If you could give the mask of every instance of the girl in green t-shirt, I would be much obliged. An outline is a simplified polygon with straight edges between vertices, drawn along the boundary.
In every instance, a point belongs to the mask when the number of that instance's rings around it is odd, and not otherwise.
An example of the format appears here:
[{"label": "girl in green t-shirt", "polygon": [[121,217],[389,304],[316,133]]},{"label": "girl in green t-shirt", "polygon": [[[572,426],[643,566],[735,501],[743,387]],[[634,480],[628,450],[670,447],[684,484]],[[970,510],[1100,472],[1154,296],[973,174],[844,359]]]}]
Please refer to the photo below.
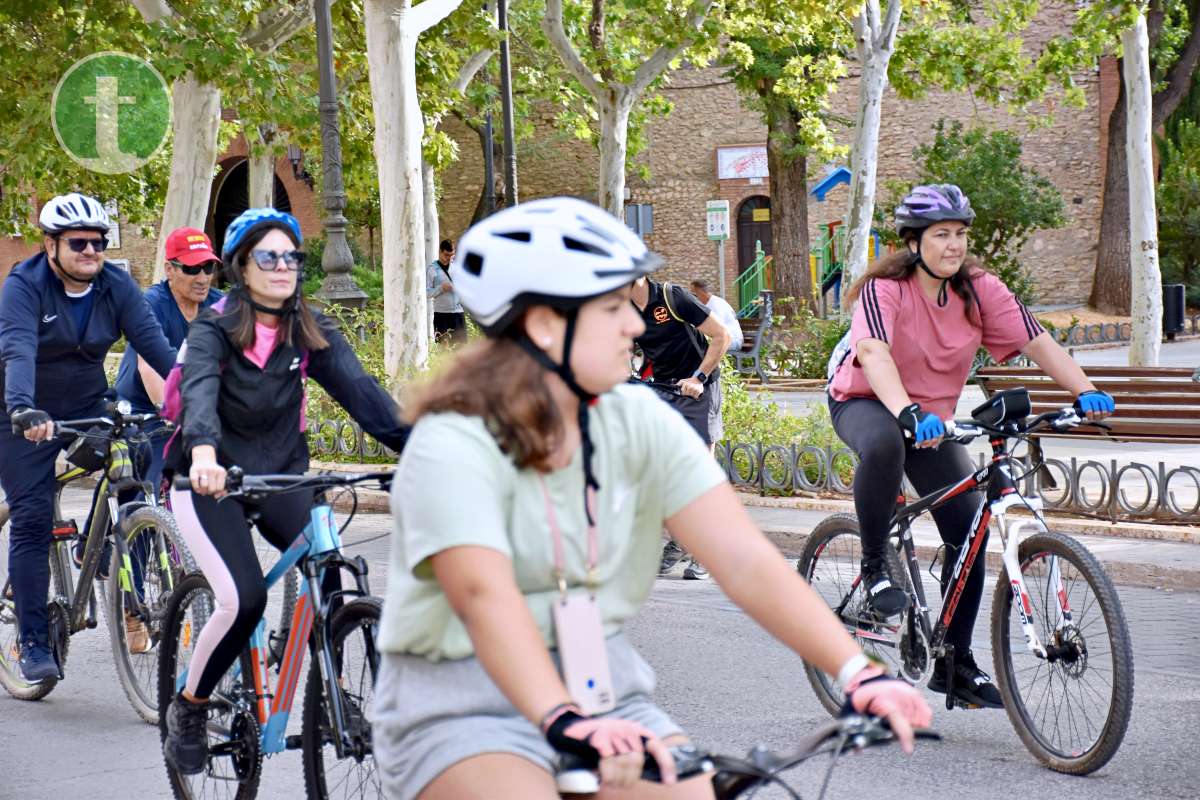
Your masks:
[{"label": "girl in green t-shirt", "polygon": [[[840,681],[854,710],[887,717],[907,751],[912,751],[913,727],[930,724],[931,712],[918,691],[869,662],[825,604],[758,531],[708,452],[683,420],[643,387],[626,386],[633,340],[645,327],[630,300],[630,283],[654,270],[659,261],[624,224],[587,202],[559,197],[506,209],[475,226],[462,237],[450,274],[459,297],[489,339],[466,349],[408,408],[416,424],[394,478],[392,505],[397,524],[378,645],[383,653],[373,712],[373,744],[386,795],[394,800],[482,797],[518,800],[558,798],[552,771],[558,754],[573,752],[597,767],[604,787],[629,789],[624,798],[712,798],[708,778],[679,782],[667,747],[685,741],[682,731],[652,701],[654,674],[620,631],[644,601],[655,583],[662,527],[705,564],[727,595],[784,644]],[[666,787],[638,784],[646,751],[657,759]]]}]

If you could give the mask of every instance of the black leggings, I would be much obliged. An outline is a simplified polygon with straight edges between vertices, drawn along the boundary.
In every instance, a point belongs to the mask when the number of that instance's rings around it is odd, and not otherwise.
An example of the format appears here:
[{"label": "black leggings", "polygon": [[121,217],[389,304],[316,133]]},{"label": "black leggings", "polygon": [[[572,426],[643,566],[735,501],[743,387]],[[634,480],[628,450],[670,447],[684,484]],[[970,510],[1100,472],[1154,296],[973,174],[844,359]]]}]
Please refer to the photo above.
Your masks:
[{"label": "black leggings", "polygon": [[[906,475],[916,490],[923,495],[958,481],[973,471],[969,454],[963,445],[947,441],[935,449],[916,449],[907,445],[897,421],[881,402],[872,398],[856,398],[842,402],[830,399],[829,404],[834,427],[838,435],[858,456],[859,464],[854,477],[854,501],[861,532],[864,559],[880,560],[884,558],[889,525],[902,485],[902,477]],[[955,563],[984,499],[978,490],[954,498],[932,513],[942,540],[947,545],[942,564],[941,580],[943,595],[948,586]],[[947,642],[960,652],[969,647],[984,588],[985,558],[977,558],[947,633]]]},{"label": "black leggings", "polygon": [[[247,514],[257,512],[256,526],[265,539],[279,550],[284,551],[308,524],[313,503],[313,493],[301,491],[272,496],[255,505],[235,498],[218,502],[210,496],[172,490],[172,509],[184,539],[211,586],[216,600],[216,610],[197,638],[189,669],[186,688],[195,698],[208,698],[226,671],[235,663],[266,609],[267,595],[265,580],[252,539]],[[323,582],[323,591],[329,591],[340,587],[340,574],[331,569]]]}]

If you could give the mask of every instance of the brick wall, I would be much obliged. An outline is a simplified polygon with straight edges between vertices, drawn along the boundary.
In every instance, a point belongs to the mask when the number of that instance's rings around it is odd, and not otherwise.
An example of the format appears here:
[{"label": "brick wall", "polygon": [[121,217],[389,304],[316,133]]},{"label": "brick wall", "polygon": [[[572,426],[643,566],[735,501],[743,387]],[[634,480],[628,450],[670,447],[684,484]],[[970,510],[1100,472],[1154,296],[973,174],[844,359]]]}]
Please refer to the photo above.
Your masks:
[{"label": "brick wall", "polygon": [[[932,125],[939,117],[1017,131],[1024,143],[1024,160],[1052,181],[1066,201],[1067,227],[1033,235],[1020,255],[1034,278],[1038,299],[1048,302],[1083,302],[1089,294],[1094,265],[1103,176],[1103,135],[1116,92],[1115,62],[1107,58],[1100,68],[1075,76],[1088,99],[1087,109],[1065,109],[1053,93],[1042,110],[1057,110],[1053,123],[1030,131],[1026,120],[976,102],[967,93],[932,93],[918,101],[903,101],[890,91],[885,95],[879,150],[878,177],[881,197],[887,179],[913,179],[912,151],[916,145],[932,140]],[[730,199],[733,236],[725,245],[727,285],[737,273],[736,210],[741,201],[755,194],[770,194],[766,180],[761,186],[716,179],[715,152],[718,146],[765,143],[767,133],[760,114],[746,106],[719,68],[680,70],[664,93],[676,106],[669,117],[653,120],[647,133],[649,147],[638,159],[651,171],[648,180],[629,177],[629,202],[653,204],[654,230],[646,244],[668,257],[664,273],[673,281],[701,277],[717,283],[717,247],[705,238],[704,205],[708,199]],[[594,147],[553,132],[548,114],[536,120],[538,142],[523,145],[517,157],[521,200],[557,194],[595,197],[598,155]],[[469,222],[482,182],[482,160],[476,134],[453,121],[445,128],[460,144],[460,160],[442,174],[441,225],[444,235],[457,237]],[[1073,2],[1043,7],[1027,38],[1027,52],[1035,53],[1049,37],[1067,29],[1075,12]],[[849,189],[844,184],[831,191],[823,204],[810,197],[810,234],[815,237],[818,227],[845,216]],[[830,98],[830,112],[854,118],[858,101],[858,74],[852,71]],[[811,164],[812,183],[823,174],[823,164]],[[850,131],[839,131],[839,142],[849,144]]]}]

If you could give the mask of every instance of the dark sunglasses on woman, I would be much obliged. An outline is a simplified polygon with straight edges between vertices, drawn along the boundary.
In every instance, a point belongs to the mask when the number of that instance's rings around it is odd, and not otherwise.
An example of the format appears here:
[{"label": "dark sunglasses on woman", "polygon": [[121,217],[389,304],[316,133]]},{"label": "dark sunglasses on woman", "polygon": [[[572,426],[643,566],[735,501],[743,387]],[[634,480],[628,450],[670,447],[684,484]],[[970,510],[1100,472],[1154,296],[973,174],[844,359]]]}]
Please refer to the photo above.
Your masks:
[{"label": "dark sunglasses on woman", "polygon": [[292,250],[280,252],[268,250],[252,250],[251,255],[259,268],[264,271],[274,271],[281,258],[289,271],[299,271],[303,267],[307,253],[302,251]]}]

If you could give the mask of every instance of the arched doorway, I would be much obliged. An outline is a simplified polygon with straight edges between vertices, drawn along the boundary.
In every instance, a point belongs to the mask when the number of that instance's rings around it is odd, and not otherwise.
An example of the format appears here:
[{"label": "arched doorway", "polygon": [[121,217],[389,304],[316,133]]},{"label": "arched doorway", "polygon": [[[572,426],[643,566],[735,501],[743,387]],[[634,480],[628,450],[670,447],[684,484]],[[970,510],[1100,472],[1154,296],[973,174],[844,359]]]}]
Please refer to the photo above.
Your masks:
[{"label": "arched doorway", "polygon": [[756,242],[760,242],[766,255],[772,255],[772,232],[769,197],[760,195],[747,198],[740,206],[737,213],[737,240],[739,273],[744,271],[755,261]]},{"label": "arched doorway", "polygon": [[[210,236],[215,250],[220,254],[227,227],[234,219],[249,207],[248,184],[248,161],[244,159],[229,167],[219,175],[214,189],[215,199],[212,205],[212,211]],[[287,191],[279,177],[274,175],[274,207],[278,210],[291,213],[291,203]]]}]

